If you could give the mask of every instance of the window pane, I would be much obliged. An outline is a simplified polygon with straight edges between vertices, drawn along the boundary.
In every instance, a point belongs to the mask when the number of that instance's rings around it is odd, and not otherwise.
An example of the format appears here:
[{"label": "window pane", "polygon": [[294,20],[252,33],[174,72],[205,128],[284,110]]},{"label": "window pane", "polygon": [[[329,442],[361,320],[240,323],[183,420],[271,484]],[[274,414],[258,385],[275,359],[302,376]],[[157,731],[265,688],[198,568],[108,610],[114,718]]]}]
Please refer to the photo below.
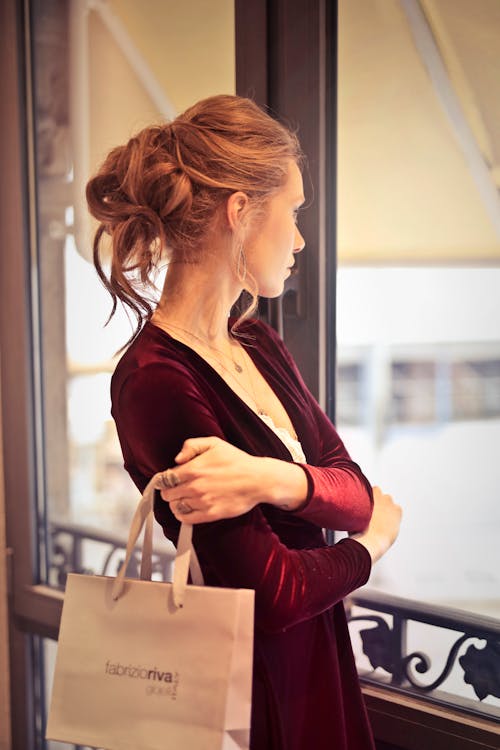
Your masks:
[{"label": "window pane", "polygon": [[[129,340],[134,326],[121,308],[107,327],[103,327],[111,310],[111,299],[99,280],[92,264],[92,231],[84,196],[85,183],[109,150],[149,123],[172,117],[198,99],[216,92],[234,93],[234,10],[232,0],[219,0],[210,4],[193,0],[181,4],[146,1],[152,12],[144,12],[144,5],[121,0],[108,4],[69,3],[64,0],[33,0],[31,7],[37,216],[38,301],[36,308],[41,350],[41,391],[42,435],[38,449],[42,459],[45,502],[40,507],[48,533],[46,555],[41,554],[41,579],[55,586],[62,586],[69,569],[113,573],[122,558],[121,548],[139,495],[123,468],[121,451],[110,412],[110,380],[120,348]],[[157,559],[156,575],[166,574],[171,548],[156,528],[156,543],[162,542],[164,556]],[[159,269],[157,284],[160,289],[164,270]]]},{"label": "window pane", "polygon": [[391,365],[391,378],[390,382],[391,396],[391,405],[389,415],[389,422],[397,423],[434,422],[436,417],[435,404],[436,399],[435,390],[436,386],[435,363],[430,361],[411,362],[392,360]]},{"label": "window pane", "polygon": [[[375,566],[369,585],[384,592],[500,617],[500,513],[497,499],[500,476],[500,205],[497,177],[491,165],[500,163],[500,136],[494,113],[500,110],[500,92],[491,75],[500,71],[500,52],[492,34],[498,23],[488,3],[456,4],[437,0],[429,17],[406,15],[407,4],[341,0],[339,5],[338,280],[338,343],[337,422],[349,449],[371,480],[396,497],[405,509],[401,534],[394,548]],[[436,54],[431,55],[422,38],[433,44]]]},{"label": "window pane", "polygon": [[453,413],[457,419],[487,419],[500,417],[500,359],[468,361],[454,362],[451,375],[452,383]]}]

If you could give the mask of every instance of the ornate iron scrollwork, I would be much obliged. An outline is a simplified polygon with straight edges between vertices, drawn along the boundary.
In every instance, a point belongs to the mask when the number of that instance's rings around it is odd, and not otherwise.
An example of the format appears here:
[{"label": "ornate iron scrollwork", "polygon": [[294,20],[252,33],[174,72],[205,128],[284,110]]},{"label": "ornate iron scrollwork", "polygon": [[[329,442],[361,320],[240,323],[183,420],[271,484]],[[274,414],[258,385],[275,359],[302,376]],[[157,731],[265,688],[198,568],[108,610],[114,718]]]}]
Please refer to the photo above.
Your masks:
[{"label": "ornate iron scrollwork", "polygon": [[52,551],[49,582],[58,588],[64,589],[68,573],[73,572],[92,574],[95,571],[85,568],[81,563],[81,546],[82,538],[75,535],[62,528],[52,530]]},{"label": "ornate iron scrollwork", "polygon": [[[104,575],[116,575],[125,557],[126,541],[115,537],[111,537],[96,531],[68,524],[53,524],[51,530],[52,549],[50,557],[49,583],[57,588],[64,589],[67,575],[71,572]],[[83,544],[90,541],[102,545],[103,551],[103,557],[98,570],[83,566]],[[169,580],[172,555],[154,550],[152,561],[152,574],[163,580]],[[140,568],[140,553],[138,548],[132,555],[127,570],[127,577],[138,577]]]},{"label": "ornate iron scrollwork", "polygon": [[371,621],[376,623],[376,627],[360,630],[360,635],[363,646],[363,652],[368,658],[373,669],[381,668],[392,674],[394,671],[393,648],[393,632],[387,623],[383,618],[375,616],[367,616],[365,617],[352,617],[349,622],[360,621]]},{"label": "ornate iron scrollwork", "polygon": [[[371,614],[350,616],[349,623],[360,622],[375,623],[374,627],[359,629],[363,652],[374,671],[380,668],[391,675],[392,683],[405,690],[405,684],[416,692],[429,694],[441,687],[459,664],[463,671],[463,682],[472,686],[477,697],[481,701],[488,697],[500,698],[500,642],[497,625],[493,625],[489,634],[482,623],[478,623],[477,633],[473,631],[469,621],[449,650],[444,667],[438,676],[427,684],[418,679],[415,673],[424,675],[431,671],[431,659],[421,651],[406,652],[406,626],[409,621],[447,629],[451,632],[460,630],[459,613],[450,614],[432,613],[424,606],[403,600],[400,606],[393,604],[396,597],[392,597],[392,605],[384,609],[380,601],[376,600],[376,609],[392,617],[392,627],[383,617]],[[472,640],[476,642],[470,644],[465,653],[459,656],[465,643]],[[411,610],[412,604],[416,608],[413,618]],[[370,607],[364,601],[362,606]]]},{"label": "ornate iron scrollwork", "polygon": [[464,655],[460,657],[459,662],[464,672],[464,681],[472,686],[479,699],[482,700],[489,695],[500,698],[500,643],[491,641],[487,641],[485,646],[480,649],[473,645],[469,646]]},{"label": "ornate iron scrollwork", "polygon": [[414,666],[415,670],[420,674],[425,674],[430,670],[431,666],[429,657],[421,652],[414,652],[402,659],[402,672],[410,684],[421,691],[428,692],[433,690],[440,686],[449,676],[453,668],[459,651],[464,642],[472,638],[467,633],[458,639],[453,645],[450,651],[444,668],[440,675],[431,683],[426,685],[415,679],[410,671],[411,664],[417,660]]}]

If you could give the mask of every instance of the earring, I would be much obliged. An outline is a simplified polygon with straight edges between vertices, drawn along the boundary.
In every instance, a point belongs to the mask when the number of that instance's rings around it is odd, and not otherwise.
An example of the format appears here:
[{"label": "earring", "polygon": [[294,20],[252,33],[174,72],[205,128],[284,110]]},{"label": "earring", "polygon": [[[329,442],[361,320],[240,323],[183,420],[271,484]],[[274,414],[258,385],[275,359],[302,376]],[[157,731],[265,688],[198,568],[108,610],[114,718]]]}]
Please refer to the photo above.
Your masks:
[{"label": "earring", "polygon": [[237,271],[237,275],[240,282],[246,280],[247,270],[246,258],[242,242],[238,248]]}]

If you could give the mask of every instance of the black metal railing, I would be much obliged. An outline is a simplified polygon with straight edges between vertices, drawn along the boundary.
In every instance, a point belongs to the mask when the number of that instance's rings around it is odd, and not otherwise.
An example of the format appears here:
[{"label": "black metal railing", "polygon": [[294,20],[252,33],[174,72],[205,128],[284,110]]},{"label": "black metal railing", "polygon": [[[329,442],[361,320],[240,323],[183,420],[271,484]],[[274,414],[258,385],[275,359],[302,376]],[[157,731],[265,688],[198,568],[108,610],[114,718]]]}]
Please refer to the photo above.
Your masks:
[{"label": "black metal railing", "polygon": [[[363,652],[372,670],[360,669],[362,681],[374,684],[383,684],[399,691],[425,697],[436,703],[457,706],[467,711],[500,721],[500,686],[500,620],[442,606],[415,601],[368,590],[355,593],[349,600],[347,609],[352,637],[359,635]],[[422,642],[416,649],[409,648],[409,628],[414,630],[412,641]],[[444,633],[448,642],[444,649],[442,641]],[[368,628],[358,628],[363,623],[370,624]]]},{"label": "black metal railing", "polygon": [[[124,559],[127,539],[124,535],[104,533],[94,528],[70,523],[52,523],[50,527],[49,584],[60,589],[64,589],[67,575],[70,572],[105,575],[116,575]],[[171,568],[175,553],[172,547],[172,552],[153,549],[152,566],[152,575],[160,580],[171,580]],[[141,547],[137,545],[129,563],[126,574],[130,577],[138,577],[140,569],[140,557]],[[90,542],[94,547],[94,554],[90,554],[85,548]]]}]

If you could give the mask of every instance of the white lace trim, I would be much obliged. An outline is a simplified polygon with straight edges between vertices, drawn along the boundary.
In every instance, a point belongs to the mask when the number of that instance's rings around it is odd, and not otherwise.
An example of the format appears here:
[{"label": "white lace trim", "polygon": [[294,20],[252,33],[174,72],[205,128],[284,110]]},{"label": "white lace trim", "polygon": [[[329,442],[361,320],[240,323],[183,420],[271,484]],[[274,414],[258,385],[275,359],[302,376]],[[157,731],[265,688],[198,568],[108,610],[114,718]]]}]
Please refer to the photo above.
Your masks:
[{"label": "white lace trim", "polygon": [[306,463],[306,458],[301,445],[300,441],[294,438],[286,428],[276,426],[272,418],[268,415],[264,413],[259,413],[259,416],[262,420],[278,437],[282,441],[289,451],[292,457],[294,462],[301,463]]}]

